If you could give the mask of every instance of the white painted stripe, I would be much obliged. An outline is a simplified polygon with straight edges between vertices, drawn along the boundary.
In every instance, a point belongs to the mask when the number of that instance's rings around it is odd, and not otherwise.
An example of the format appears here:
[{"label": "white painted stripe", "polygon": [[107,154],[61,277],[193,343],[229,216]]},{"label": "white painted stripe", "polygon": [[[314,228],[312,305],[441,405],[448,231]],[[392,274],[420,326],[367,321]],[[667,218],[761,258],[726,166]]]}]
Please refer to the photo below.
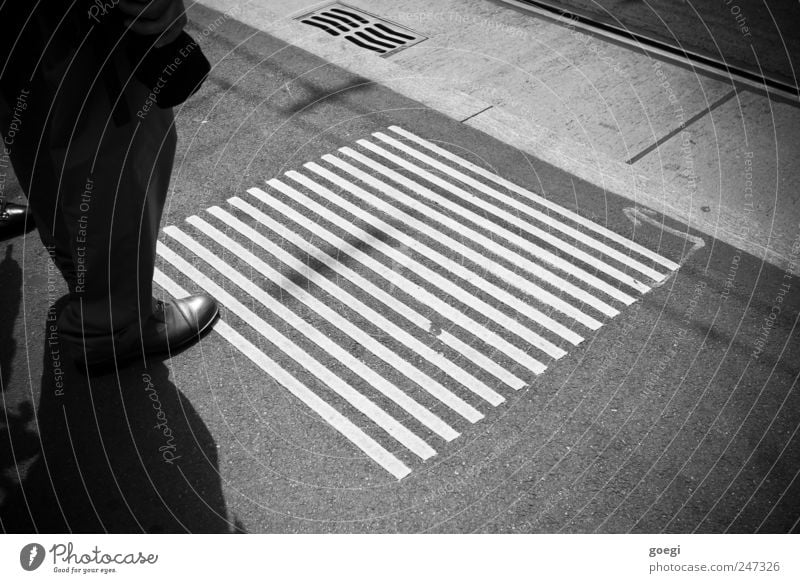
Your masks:
[{"label": "white painted stripe", "polygon": [[[292,268],[300,272],[345,305],[385,331],[419,355],[428,360],[470,390],[495,406],[505,401],[504,397],[458,366],[368,306],[279,247],[234,217],[229,215],[236,228],[255,240],[263,248]],[[352,338],[388,362],[392,362],[399,371],[406,371],[412,364],[394,353],[338,313],[251,254],[243,248],[206,223],[201,227],[197,222],[202,220],[198,218],[191,223],[216,237],[223,237],[240,252],[255,267],[277,285],[287,290],[309,307],[327,319]],[[420,372],[420,381],[426,385],[434,380]],[[461,402],[462,411],[475,416],[475,411],[466,410],[466,403]]]},{"label": "white painted stripe", "polygon": [[[269,308],[359,374],[377,390],[389,398],[437,434],[449,441],[457,437],[458,433],[443,421],[372,370],[322,333],[266,294],[262,291],[255,291],[251,294],[270,303]],[[187,221],[210,237],[222,243],[276,285],[286,290],[309,307],[338,327],[346,334],[378,357],[386,357],[397,366],[402,365],[401,373],[405,373],[409,365],[367,334],[305,291],[290,279],[285,277],[221,232],[198,217],[190,217]],[[208,212],[227,223],[271,253],[278,246],[262,244],[268,241],[219,207],[211,207]],[[433,379],[420,375],[419,381],[428,383]],[[464,413],[474,417],[474,412],[468,409]],[[296,268],[298,262],[291,266]]]},{"label": "white painted stripe", "polygon": [[[403,280],[402,289],[410,295],[473,334],[495,349],[506,353],[512,358],[523,359],[520,363],[538,375],[546,369],[545,366],[482,325],[407,278],[397,271],[389,269],[365,254],[355,253],[354,256],[390,281]],[[329,214],[328,219],[357,238],[359,237],[394,260],[394,269],[401,267],[410,269],[409,265],[416,262],[410,257],[398,252],[363,230],[335,214]],[[309,198],[280,181],[274,180],[272,187],[282,189],[298,203],[319,214],[326,214],[326,209]],[[267,204],[281,208],[281,203],[275,199],[270,199],[264,192],[257,189],[249,189],[249,193]],[[307,218],[305,227],[323,238],[316,223],[308,223]],[[451,283],[445,280],[438,285],[444,285],[444,293],[450,293]],[[286,206],[283,212],[288,213],[292,210]],[[433,274],[433,280],[439,279],[438,275]]]},{"label": "white painted stripe", "polygon": [[452,348],[465,357],[467,361],[476,364],[515,390],[519,390],[529,384],[485,355],[459,339],[446,330],[442,330],[437,336],[441,341]]},{"label": "white painted stripe", "polygon": [[[428,459],[436,453],[431,447],[325,367],[315,358],[267,323],[171,250],[162,245],[159,253],[177,268],[211,293],[216,299],[262,334],[271,342],[302,365],[327,386],[382,429],[422,459]],[[209,263],[214,262],[214,268],[224,268],[227,276],[238,285],[247,280],[175,227],[170,225],[164,231]],[[259,289],[251,283],[252,288]]]},{"label": "white painted stripe", "polygon": [[[426,214],[437,217],[439,221],[460,233],[469,232],[470,238],[504,258],[514,262],[515,266],[523,269],[535,277],[572,296],[611,318],[619,315],[619,311],[591,293],[573,284],[547,269],[488,237],[479,231],[457,221],[437,210],[427,207]],[[439,195],[388,167],[350,148],[340,148],[342,153],[411,190],[417,190],[430,199],[436,201]],[[597,330],[603,324],[573,307],[568,315],[590,329]],[[509,273],[513,274],[514,282],[521,276],[503,267],[501,278],[511,283]],[[488,268],[500,269],[502,267],[491,261]],[[475,214],[475,219],[480,224],[485,220]],[[454,203],[447,201],[441,204],[446,206]],[[527,284],[527,279],[521,278]]]},{"label": "white painted stripe", "polygon": [[[265,226],[338,274],[346,278],[426,332],[433,326],[433,322],[386,292],[316,246],[312,246],[313,241],[306,241],[296,233],[244,201],[235,197],[228,200],[230,204],[248,214]],[[478,351],[458,339],[444,329],[438,336],[441,341],[466,357],[471,361],[516,390],[525,387],[527,383]],[[388,279],[396,274],[378,262],[373,260],[345,241],[332,234],[327,235],[339,251],[344,251],[374,270],[381,269],[379,274]],[[213,206],[208,212],[230,225],[235,226],[230,222],[229,214]],[[302,221],[302,225],[307,227],[307,221]],[[294,219],[302,218],[297,214]],[[248,234],[240,229],[243,234]]]},{"label": "white painted stripe", "polygon": [[[461,216],[478,224],[482,227],[510,241],[533,255],[566,273],[570,274],[623,303],[630,305],[635,302],[634,298],[570,262],[536,245],[532,242],[464,207],[451,201],[445,197],[434,195],[435,200]],[[491,205],[486,205],[485,201],[434,175],[414,164],[380,147],[365,140],[358,140],[359,145],[408,170],[447,191],[482,208],[487,206],[491,209]],[[510,214],[495,208],[491,211],[511,222],[517,220]],[[417,184],[416,191],[423,195],[422,186]],[[591,256],[585,254],[589,262],[597,260]]]},{"label": "white painted stripe", "polygon": [[[479,191],[511,206],[523,213],[529,218],[534,218],[541,222],[602,253],[658,282],[663,281],[666,276],[594,238],[589,236],[526,205],[511,197],[507,196],[485,184],[468,176],[448,165],[441,162],[381,132],[377,132],[372,135],[401,151]],[[547,233],[547,238],[542,236],[543,231],[535,227],[527,219],[512,215],[525,226],[525,230],[532,235],[540,238],[572,254],[576,248]],[[613,276],[643,293],[649,291],[649,287],[614,268]]]},{"label": "white painted stripe", "polygon": [[[153,281],[159,286],[173,297],[177,299],[181,299],[192,295],[159,269],[155,267]],[[213,330],[218,332],[218,326],[222,320],[218,319],[214,326]]]},{"label": "white painted stripe", "polygon": [[[565,351],[515,320],[509,317],[482,300],[464,290],[418,262],[417,272],[424,273],[426,278],[440,282],[439,287],[444,289],[443,283],[449,287],[452,295],[480,312],[488,315],[496,322],[530,344],[552,357],[557,359],[567,355]],[[448,270],[450,266],[460,267],[450,259],[440,254],[418,240],[414,239],[373,215],[356,206],[305,176],[290,171],[287,176],[331,200],[336,196],[338,205],[363,220],[383,230],[409,247],[425,255]],[[354,184],[343,180],[348,191],[364,198],[367,193]],[[311,163],[306,165],[312,170],[321,174],[327,171],[317,165]],[[476,276],[475,272],[468,272],[467,277],[473,280]],[[396,253],[396,249],[381,244]],[[508,348],[516,348],[506,342]]]},{"label": "white painted stripe", "polygon": [[[381,323],[395,337],[406,341],[406,346],[424,357],[429,357],[434,364],[441,363],[440,368],[457,380],[469,382],[468,388],[480,395],[495,406],[504,401],[503,397],[388,320],[325,278],[321,277],[315,272],[307,270],[307,266],[267,239],[228,213],[217,208],[212,214],[234,224],[239,231],[252,241],[275,256],[294,269],[308,275],[314,282],[347,306],[352,307],[373,322]],[[286,278],[279,279],[281,287],[285,283],[307,305],[333,322],[341,329],[382,359],[410,378],[425,390],[465,418],[474,423],[484,417],[481,413],[458,397],[433,378],[373,338]]]},{"label": "white painted stripe", "polygon": [[[272,297],[221,259],[174,226],[166,227],[165,232],[190,250],[304,335],[313,342],[330,353],[384,395],[397,402],[398,393],[407,399],[400,398],[400,403],[410,400],[398,389],[378,375],[316,329]],[[374,422],[407,448],[424,460],[437,454],[432,447],[377,406],[373,402],[351,387],[347,388],[340,393],[351,405]],[[216,237],[218,242],[223,243],[236,253],[245,252],[242,258],[249,263],[251,259],[257,259],[222,233],[205,223],[211,231],[204,234]],[[261,262],[251,265],[260,271],[265,267],[280,279],[281,275]],[[200,229],[199,217],[188,217],[197,221],[188,221]]]},{"label": "white painted stripe", "polygon": [[[214,330],[240,351],[255,364],[280,384],[379,465],[399,480],[408,475],[412,471],[397,458],[322,399],[299,382],[288,372],[243,337],[224,321],[219,321],[214,325]],[[154,282],[178,298],[190,295],[156,268],[154,275]],[[165,249],[175,257],[178,257],[159,242],[160,255]]]},{"label": "white painted stripe", "polygon": [[632,250],[673,271],[679,268],[678,264],[643,246],[565,208],[523,188],[516,184],[478,166],[398,126],[391,126],[389,129],[409,139],[441,156],[450,160],[493,182],[565,217],[611,240]]},{"label": "white painted stripe", "polygon": [[[402,217],[403,222],[437,241],[446,241],[451,248],[522,291],[553,307],[591,329],[597,329],[603,324],[556,296],[484,256],[441,231],[433,228],[400,209],[387,204],[377,197],[367,193],[367,201],[375,207],[393,217]],[[475,273],[453,261],[447,259],[447,267],[455,273],[541,325],[575,345],[579,344],[583,338],[568,328],[525,303],[501,288],[487,281],[477,281]],[[455,230],[463,232],[463,226],[445,215],[426,206],[376,178],[333,156],[325,155],[323,159],[380,191]],[[491,251],[502,256],[507,250],[500,245],[476,232],[469,237],[474,241],[480,241]],[[321,175],[350,192],[361,194],[362,190],[352,191],[349,183],[326,171]],[[320,166],[308,165],[310,169],[318,173]],[[586,292],[575,287],[581,295]]]},{"label": "white painted stripe", "polygon": [[[404,267],[413,263],[417,272],[446,293],[466,303],[483,305],[479,309],[481,314],[501,315],[500,322],[504,319],[509,320],[506,316],[473,296],[465,293],[461,287],[432,271],[409,256],[399,252],[372,235],[347,221],[280,181],[274,179],[268,182],[273,187],[290,196],[299,203],[311,208],[320,215],[368,243]],[[416,295],[416,297],[426,297],[426,301],[440,311],[445,316],[508,355],[533,372],[539,375],[546,368],[542,363],[458,310],[452,307],[432,294],[426,292],[424,296]],[[286,175],[297,179],[329,201],[333,201],[340,198],[328,189],[295,172]],[[341,199],[340,206],[348,205],[346,209],[362,214],[361,210]],[[258,197],[268,198],[265,192],[252,189],[247,191]],[[408,293],[418,294],[423,288],[417,286]],[[511,324],[518,326],[517,322]]]}]

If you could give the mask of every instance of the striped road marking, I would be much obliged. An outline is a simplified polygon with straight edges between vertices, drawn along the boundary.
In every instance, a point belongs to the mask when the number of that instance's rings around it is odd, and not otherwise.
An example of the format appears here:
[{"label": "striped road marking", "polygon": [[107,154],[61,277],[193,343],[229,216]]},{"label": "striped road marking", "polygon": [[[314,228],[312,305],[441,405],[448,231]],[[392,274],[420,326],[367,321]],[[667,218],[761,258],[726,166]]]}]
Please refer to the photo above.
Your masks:
[{"label": "striped road marking", "polygon": [[225,309],[225,318],[214,329],[267,374],[396,479],[400,480],[496,407],[580,343],[678,268],[679,264],[398,126],[392,128],[307,164],[227,202],[227,209],[215,206],[187,219],[187,227],[167,226],[167,240],[157,245],[165,267],[156,271],[155,282],[174,297],[188,295],[176,278],[211,293]]}]

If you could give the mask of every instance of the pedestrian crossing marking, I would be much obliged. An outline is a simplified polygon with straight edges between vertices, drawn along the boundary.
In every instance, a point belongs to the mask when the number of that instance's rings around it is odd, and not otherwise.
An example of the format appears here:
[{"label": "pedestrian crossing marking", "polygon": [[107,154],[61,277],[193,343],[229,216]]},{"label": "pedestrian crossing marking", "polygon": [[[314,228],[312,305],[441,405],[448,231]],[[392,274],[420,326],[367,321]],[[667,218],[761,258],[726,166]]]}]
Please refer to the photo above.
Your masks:
[{"label": "pedestrian crossing marking", "polygon": [[[633,297],[572,263],[538,245],[534,244],[505,227],[500,226],[476,213],[412,181],[409,181],[417,193],[424,194],[464,219],[480,223],[482,227],[526,250],[558,270],[578,278],[617,300],[629,305],[636,301]],[[520,227],[521,223],[511,214],[487,204],[455,185],[438,177],[402,158],[364,140],[358,140],[360,145],[411,171],[438,186],[468,202],[475,204],[485,210],[491,208],[494,213],[515,226]],[[564,249],[579,260],[586,261],[586,254],[576,249]],[[551,281],[555,281],[557,277],[551,272],[546,278]],[[543,232],[533,233],[540,238]],[[524,264],[531,263],[523,259]],[[617,315],[609,313],[605,315]]]},{"label": "pedestrian crossing marking", "polygon": [[[229,200],[231,205],[245,212],[278,235],[304,249],[312,256],[355,283],[398,313],[417,325],[422,330],[428,331],[433,323],[422,315],[365,279],[339,261],[330,257],[319,247],[308,241],[304,240],[292,231],[240,199],[235,197]],[[475,363],[517,390],[525,386],[526,382],[451,335],[444,330],[440,335],[440,339],[462,353],[472,355]],[[337,242],[337,248],[347,252],[354,258],[371,267],[386,278],[391,277],[392,272],[381,264],[343,240],[330,233],[329,237]],[[268,240],[221,209],[212,207],[209,212],[245,234],[250,240],[263,247]],[[302,216],[289,207],[285,207],[283,217],[303,220]],[[316,228],[313,233],[318,234],[323,230]],[[313,229],[313,225],[308,226]]]},{"label": "pedestrian crossing marking", "polygon": [[[618,310],[602,299],[556,274],[545,267],[532,261],[487,235],[432,208],[428,213],[440,223],[458,232],[468,232],[472,240],[481,244],[485,250],[489,250],[499,255],[504,255],[512,259],[518,268],[523,268],[537,279],[552,285],[607,316],[614,317],[619,314]],[[551,305],[591,329],[595,330],[602,326],[600,322],[568,303],[551,294],[544,296],[542,288],[535,286],[532,281],[498,264],[489,263],[486,267],[508,283],[530,293],[536,292]],[[379,163],[348,148],[341,148],[341,152],[388,177],[412,191],[417,192],[457,214],[461,213],[459,207],[450,201],[417,182],[411,180]],[[490,231],[496,231],[499,227],[484,225],[487,221],[476,214],[464,211],[465,218],[473,219],[483,226],[487,226]],[[404,195],[398,199],[405,203],[410,203],[408,195]],[[397,189],[384,189],[387,194],[393,195]],[[467,252],[462,244],[459,248],[463,254]]]},{"label": "pedestrian crossing marking", "polygon": [[[365,139],[267,181],[263,188],[249,188],[246,197],[228,199],[229,211],[216,205],[187,219],[188,229],[166,226],[167,241],[159,242],[156,250],[170,270],[213,295],[226,310],[226,319],[243,321],[245,328],[221,320],[214,329],[275,381],[291,393],[397,480],[409,475],[412,466],[429,459],[464,430],[507,400],[503,392],[520,390],[584,339],[585,330],[596,330],[680,267],[677,263],[402,128],[394,126],[372,135],[379,143]],[[242,334],[267,340],[279,361],[288,359],[306,370],[305,374],[292,373]],[[176,298],[189,294],[162,269],[156,269],[155,282]],[[304,318],[282,300],[287,297],[335,332],[327,333]],[[361,415],[353,420],[336,408],[340,400]],[[357,343],[370,358],[358,358],[349,347]],[[393,345],[380,341],[369,328],[393,338]],[[279,299],[266,291],[264,283],[281,292]],[[308,387],[306,372],[319,382]]]},{"label": "pedestrian crossing marking", "polygon": [[[302,401],[383,468],[399,479],[410,473],[410,469],[395,456],[320,397],[242,336],[229,325],[220,320],[213,328],[279,383]],[[158,247],[159,254],[166,259],[203,288],[214,294],[218,301],[241,318],[245,319],[265,337],[271,337],[274,329],[194,268],[186,261],[159,242]],[[176,286],[170,285],[170,280],[159,270],[155,270],[154,281],[166,290],[183,291],[183,297],[189,294]],[[338,385],[337,377],[323,372],[323,380],[332,378],[332,385]]]},{"label": "pedestrian crossing marking", "polygon": [[[650,288],[646,285],[602,261],[590,256],[567,242],[557,238],[510,213],[502,212],[500,215],[512,224],[529,233],[560,248],[568,251],[576,257],[632,287],[641,293],[646,293]],[[619,261],[636,269],[659,282],[661,274],[626,256],[604,245],[557,221],[550,220],[548,216],[531,209],[525,209],[524,212],[549,226],[568,234],[575,239],[593,246]],[[375,136],[386,143],[416,158],[487,195],[502,201],[506,198],[498,191],[447,166],[420,152],[378,131]],[[488,210],[493,206],[474,196],[469,196],[469,200]],[[522,205],[514,204],[518,211]]]},{"label": "pedestrian crossing marking", "polygon": [[[518,330],[520,326],[506,317],[486,303],[436,272],[428,268],[416,259],[411,258],[355,225],[345,222],[323,209],[321,216],[345,225],[349,232],[385,254],[402,266],[409,262],[415,271],[442,290],[446,291],[451,296],[478,310],[489,310],[513,330]],[[437,307],[462,326],[488,338],[505,352],[516,359],[530,370],[537,373],[543,372],[545,368],[543,364],[495,333],[490,331],[474,319],[466,316],[429,294],[425,294],[426,299],[434,303]],[[295,172],[290,172],[286,174],[329,200],[338,197],[333,192]],[[307,197],[275,180],[268,183],[285,194],[289,194],[297,200],[306,199],[304,204],[309,205]],[[530,341],[538,341],[539,336],[524,329],[521,334],[531,336]],[[346,209],[357,212],[359,216],[365,216],[358,208],[347,203]],[[256,189],[250,192],[261,197],[263,192]],[[427,248],[416,244],[416,251],[423,251]],[[396,234],[397,230],[391,227],[389,232]],[[390,226],[380,221],[380,226]],[[260,198],[263,202],[267,202],[267,198]],[[320,208],[315,202],[313,208]],[[336,201],[341,202],[341,197]]]},{"label": "pedestrian crossing marking", "polygon": [[[527,201],[540,205],[564,217],[649,259],[673,271],[678,269],[680,265],[641,245],[607,228],[549,200],[468,161],[457,155],[397,126],[390,126],[390,130],[471,171],[478,175],[488,179],[497,184],[524,197]],[[504,196],[502,200],[516,206],[517,202],[513,198]],[[660,281],[667,276],[663,273],[661,278],[655,280]],[[596,245],[600,242],[594,239]]]},{"label": "pedestrian crossing marking", "polygon": [[[394,209],[395,214],[402,217],[404,222],[413,226],[420,232],[447,242],[449,246],[463,256],[471,259],[521,291],[535,295],[542,302],[555,308],[591,329],[599,329],[601,323],[560,298],[503,266],[486,261],[486,256],[479,253],[455,239],[425,224],[406,212]],[[543,314],[529,305],[519,308],[524,302],[501,288],[483,280],[480,284],[490,291],[495,297],[542,324],[549,329],[576,345],[584,339],[567,327]],[[378,189],[398,201],[417,209],[423,208],[411,198],[383,182],[373,178],[347,163],[330,156],[323,156],[324,159]],[[482,243],[485,249],[501,255],[505,250],[501,245],[479,233],[470,232],[473,241]],[[430,210],[429,217],[454,230],[459,228],[463,231],[463,226],[440,212]],[[366,194],[366,200],[377,208],[390,208],[374,196]],[[447,260],[448,268],[457,273],[463,273],[464,269],[453,261]],[[615,316],[618,312],[603,303],[599,309],[608,315]],[[590,301],[592,297],[575,287],[578,291],[577,297]],[[574,288],[564,281],[565,285],[562,289],[568,291]],[[339,183],[349,189],[349,183]],[[310,169],[316,170],[321,167],[314,165]],[[461,276],[469,280],[471,276]],[[359,193],[365,192],[359,189]]]}]

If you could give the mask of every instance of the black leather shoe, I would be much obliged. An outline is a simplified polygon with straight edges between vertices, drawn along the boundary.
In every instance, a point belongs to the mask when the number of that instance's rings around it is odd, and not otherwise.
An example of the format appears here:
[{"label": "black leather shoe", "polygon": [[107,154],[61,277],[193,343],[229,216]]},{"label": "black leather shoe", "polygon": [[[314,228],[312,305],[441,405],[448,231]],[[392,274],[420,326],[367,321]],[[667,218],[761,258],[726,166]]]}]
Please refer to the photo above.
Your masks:
[{"label": "black leather shoe", "polygon": [[88,369],[92,374],[99,374],[111,370],[115,366],[119,367],[141,357],[175,353],[199,340],[203,333],[211,328],[219,314],[217,302],[209,294],[198,294],[181,299],[165,302],[154,300],[154,312],[143,325],[140,337],[135,325],[126,330],[116,338],[114,344],[116,351],[112,348],[109,340],[104,340],[101,345],[96,345],[92,342],[71,342],[73,359],[80,370]]},{"label": "black leather shoe", "polygon": [[33,216],[27,206],[11,203],[6,203],[0,206],[0,240],[4,240],[10,238],[23,234],[35,228]]},{"label": "black leather shoe", "polygon": [[143,327],[141,340],[142,346],[137,348],[147,355],[170,353],[197,341],[200,337],[215,321],[219,312],[217,302],[209,294],[200,294],[169,302],[163,302],[156,299],[154,313]]}]

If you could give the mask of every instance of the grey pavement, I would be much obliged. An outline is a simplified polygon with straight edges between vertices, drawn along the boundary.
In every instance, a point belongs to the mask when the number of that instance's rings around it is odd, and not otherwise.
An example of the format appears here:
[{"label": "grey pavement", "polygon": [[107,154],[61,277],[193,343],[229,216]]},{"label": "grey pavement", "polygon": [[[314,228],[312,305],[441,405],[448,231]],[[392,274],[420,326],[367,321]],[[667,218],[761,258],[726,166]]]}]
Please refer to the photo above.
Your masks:
[{"label": "grey pavement", "polygon": [[[450,442],[439,438],[352,374],[342,362],[303,339],[294,328],[163,234],[162,241],[251,310],[432,445],[437,454],[424,461],[411,454],[308,373],[281,341],[258,334],[250,321],[225,308],[222,321],[397,458],[410,472],[398,481],[217,331],[169,360],[135,364],[108,375],[87,380],[63,361],[57,372],[48,336],[47,309],[62,294],[35,233],[4,243],[12,247],[2,263],[2,384],[5,409],[0,514],[5,531],[288,532],[789,532],[800,528],[800,462],[797,323],[800,300],[795,276],[717,239],[641,207],[378,84],[205,7],[195,6],[189,31],[199,35],[214,69],[204,88],[176,112],[180,139],[172,192],[163,223],[189,234],[360,362],[393,381],[461,434]],[[205,209],[215,206],[234,212],[227,199],[238,196],[279,220],[281,216],[246,192],[288,172],[366,139],[395,125],[401,127],[681,265],[613,318],[601,318],[603,325],[576,347],[547,336],[568,354],[543,360],[547,370],[539,375],[498,356],[526,385],[516,391],[478,371],[474,363],[457,361],[506,399],[493,407],[427,362],[412,360],[405,346],[372,321],[322,290],[321,285],[261,251],[234,229],[225,232],[297,285],[441,383],[485,416],[471,424],[415,386],[356,343],[349,343],[331,323],[280,291],[221,240],[206,240],[184,219],[195,214],[222,228]],[[309,243],[304,249],[260,228],[261,232],[314,271],[380,312],[386,307],[312,260],[308,251],[318,242],[311,225],[328,228],[425,290],[437,293],[417,269],[401,267],[306,209],[307,224],[285,222]],[[457,327],[410,293],[408,284],[385,282],[339,249],[328,247],[333,256],[456,335]],[[391,316],[408,334],[448,356],[435,329],[420,331],[403,318]],[[380,229],[371,229],[377,239],[435,270],[436,265]],[[186,271],[160,260],[159,269],[187,291],[199,288]],[[489,264],[476,264],[450,249],[444,253],[497,285]],[[443,276],[495,307],[497,299],[443,270]],[[404,233],[416,236],[400,215],[375,213]],[[156,417],[154,402],[167,418],[174,441],[168,443]],[[448,298],[453,307],[478,320],[486,315]],[[487,255],[486,260],[517,269],[509,257]],[[473,346],[494,354],[486,341],[469,337]],[[502,326],[486,318],[486,328],[503,335]],[[427,245],[445,252],[444,242],[427,238]],[[506,229],[510,224],[488,216],[487,221]],[[464,227],[463,244],[477,249]],[[500,308],[527,326],[530,319]],[[511,339],[521,351],[531,347]]]}]

